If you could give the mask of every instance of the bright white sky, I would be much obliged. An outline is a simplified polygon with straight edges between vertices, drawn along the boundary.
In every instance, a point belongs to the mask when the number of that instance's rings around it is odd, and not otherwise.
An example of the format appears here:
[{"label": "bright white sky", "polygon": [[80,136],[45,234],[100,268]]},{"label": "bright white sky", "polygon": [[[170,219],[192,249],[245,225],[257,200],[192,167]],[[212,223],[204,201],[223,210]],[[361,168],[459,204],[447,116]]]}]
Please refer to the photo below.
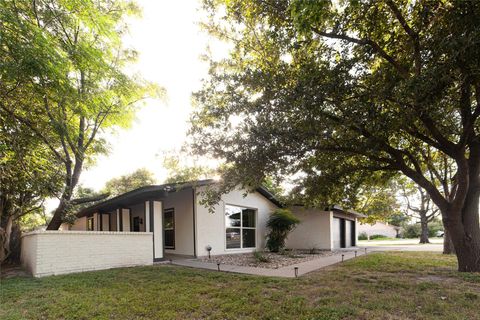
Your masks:
[{"label": "bright white sky", "polygon": [[[200,60],[200,55],[204,53],[209,43],[209,36],[199,28],[198,24],[202,16],[199,0],[184,0],[180,1],[166,0],[159,1],[149,0],[137,0],[138,4],[143,8],[143,16],[132,20],[130,27],[130,36],[125,38],[124,44],[139,51],[139,60],[136,66],[138,72],[146,79],[156,83],[165,88],[167,92],[167,98],[165,102],[154,100],[148,101],[138,113],[137,118],[130,129],[118,130],[116,134],[107,137],[112,151],[108,155],[99,157],[95,165],[84,171],[81,177],[81,185],[100,190],[109,179],[132,172],[139,168],[145,167],[154,173],[159,183],[166,177],[166,172],[162,165],[164,153],[174,150],[179,150],[185,141],[188,128],[189,115],[192,110],[191,101],[191,93],[200,88],[202,78],[206,77],[208,69],[207,63]],[[217,42],[213,48],[217,51],[227,51]]]}]

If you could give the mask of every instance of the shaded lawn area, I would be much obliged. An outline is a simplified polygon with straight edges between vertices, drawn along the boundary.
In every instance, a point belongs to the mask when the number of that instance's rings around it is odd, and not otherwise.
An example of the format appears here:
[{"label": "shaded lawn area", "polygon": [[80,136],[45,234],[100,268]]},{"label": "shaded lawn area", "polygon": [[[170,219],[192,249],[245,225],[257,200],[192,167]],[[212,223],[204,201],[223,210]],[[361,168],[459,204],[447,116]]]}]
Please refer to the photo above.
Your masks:
[{"label": "shaded lawn area", "polygon": [[192,318],[227,319],[431,319],[480,319],[480,274],[463,274],[455,272],[456,262],[454,257],[434,253],[416,252],[396,252],[392,253],[374,253],[295,279],[282,279],[217,272],[162,265],[147,267],[125,268],[35,279],[31,278],[14,278],[2,280],[0,290],[0,319],[188,319]]}]

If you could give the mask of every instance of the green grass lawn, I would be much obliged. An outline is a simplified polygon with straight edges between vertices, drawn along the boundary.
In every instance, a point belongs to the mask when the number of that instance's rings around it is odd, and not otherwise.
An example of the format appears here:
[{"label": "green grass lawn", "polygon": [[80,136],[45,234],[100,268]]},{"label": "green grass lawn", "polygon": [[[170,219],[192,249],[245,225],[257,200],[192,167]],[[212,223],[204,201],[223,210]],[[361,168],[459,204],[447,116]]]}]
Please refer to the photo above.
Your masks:
[{"label": "green grass lawn", "polygon": [[456,265],[455,258],[439,254],[422,252],[398,253],[374,253],[295,279],[285,279],[243,275],[192,269],[163,265],[147,267],[125,268],[35,279],[29,278],[14,278],[2,280],[0,290],[0,319],[204,319],[436,319],[480,319],[480,274],[462,274],[455,271]]}]

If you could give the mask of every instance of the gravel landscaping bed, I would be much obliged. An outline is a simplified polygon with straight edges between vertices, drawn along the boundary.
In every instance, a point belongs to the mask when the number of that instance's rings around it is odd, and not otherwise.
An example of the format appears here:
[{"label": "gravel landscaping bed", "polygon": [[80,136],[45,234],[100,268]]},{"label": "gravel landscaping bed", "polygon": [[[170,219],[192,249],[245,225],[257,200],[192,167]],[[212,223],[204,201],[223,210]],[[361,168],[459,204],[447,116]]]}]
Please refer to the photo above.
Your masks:
[{"label": "gravel landscaping bed", "polygon": [[222,264],[242,266],[266,268],[274,269],[299,263],[319,258],[336,254],[337,253],[327,250],[317,250],[313,254],[307,251],[294,250],[296,251],[287,251],[281,254],[268,252],[259,252],[255,255],[254,253],[234,254],[212,256],[210,260],[208,257],[198,259],[199,261],[206,262],[216,263],[220,262]]}]

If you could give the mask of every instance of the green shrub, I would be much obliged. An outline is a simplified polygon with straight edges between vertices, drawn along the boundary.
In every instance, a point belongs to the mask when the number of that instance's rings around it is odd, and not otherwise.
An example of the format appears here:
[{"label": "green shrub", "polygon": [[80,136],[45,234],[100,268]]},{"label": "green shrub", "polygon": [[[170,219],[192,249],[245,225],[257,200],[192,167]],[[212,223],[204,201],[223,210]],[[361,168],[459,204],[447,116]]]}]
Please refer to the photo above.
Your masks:
[{"label": "green shrub", "polygon": [[403,234],[404,238],[416,238],[420,237],[421,231],[421,226],[418,224],[411,224],[406,226],[405,226]]},{"label": "green shrub", "polygon": [[267,227],[269,228],[269,232],[267,236],[267,241],[266,245],[268,249],[272,252],[278,252],[285,247],[285,242],[288,235],[295,227],[300,221],[297,217],[294,216],[290,210],[284,209],[278,209],[271,214],[267,223]]},{"label": "green shrub", "polygon": [[368,240],[368,236],[366,232],[361,232],[358,236],[358,240]]},{"label": "green shrub", "polygon": [[370,240],[380,239],[384,239],[388,238],[387,236],[379,234],[375,234],[370,236]]},{"label": "green shrub", "polygon": [[429,237],[437,237],[438,230],[439,231],[443,231],[444,229],[442,221],[438,219],[435,219],[428,224],[428,227]]},{"label": "green shrub", "polygon": [[253,254],[254,257],[257,262],[262,262],[266,263],[270,262],[270,259],[263,254],[262,252],[258,251],[254,251]]}]

